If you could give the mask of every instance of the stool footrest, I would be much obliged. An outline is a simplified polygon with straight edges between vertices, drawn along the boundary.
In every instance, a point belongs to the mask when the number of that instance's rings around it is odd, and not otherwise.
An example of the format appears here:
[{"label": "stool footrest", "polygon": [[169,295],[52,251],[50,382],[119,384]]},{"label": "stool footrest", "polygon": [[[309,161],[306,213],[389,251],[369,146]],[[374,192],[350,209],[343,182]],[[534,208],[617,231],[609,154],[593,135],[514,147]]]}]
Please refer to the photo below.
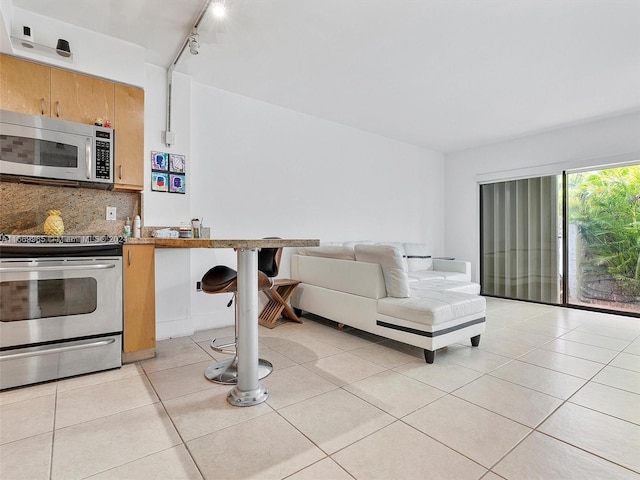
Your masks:
[{"label": "stool footrest", "polygon": [[234,342],[218,345],[215,344],[216,340],[217,339],[213,338],[210,343],[210,348],[215,351],[219,353],[236,355],[235,347],[232,351],[229,347],[233,347],[237,346],[235,340]]}]

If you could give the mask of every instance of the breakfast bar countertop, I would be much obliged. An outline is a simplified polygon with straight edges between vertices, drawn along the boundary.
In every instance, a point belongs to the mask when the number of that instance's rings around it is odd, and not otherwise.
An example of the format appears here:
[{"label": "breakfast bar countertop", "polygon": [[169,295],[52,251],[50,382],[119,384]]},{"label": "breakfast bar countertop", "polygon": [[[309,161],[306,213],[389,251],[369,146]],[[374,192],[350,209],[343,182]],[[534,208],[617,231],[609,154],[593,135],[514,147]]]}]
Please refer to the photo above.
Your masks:
[{"label": "breakfast bar countertop", "polygon": [[130,238],[126,240],[126,245],[153,245],[157,248],[256,248],[300,247],[319,246],[319,239],[313,239],[232,239],[183,238],[162,238],[145,237],[141,238]]}]

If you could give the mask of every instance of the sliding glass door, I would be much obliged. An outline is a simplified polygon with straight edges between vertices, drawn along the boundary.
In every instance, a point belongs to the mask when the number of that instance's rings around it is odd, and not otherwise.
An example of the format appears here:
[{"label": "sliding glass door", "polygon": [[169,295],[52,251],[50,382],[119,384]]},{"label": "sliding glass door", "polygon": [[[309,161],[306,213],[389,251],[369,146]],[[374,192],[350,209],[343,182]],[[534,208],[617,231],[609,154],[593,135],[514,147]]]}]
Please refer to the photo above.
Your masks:
[{"label": "sliding glass door", "polygon": [[482,293],[491,296],[640,314],[640,165],[619,168],[541,177],[481,185],[480,193],[481,209],[481,277]]},{"label": "sliding glass door", "polygon": [[566,300],[568,304],[627,312],[640,313],[640,165],[610,169],[567,174],[567,220],[566,227],[568,232],[567,293]]},{"label": "sliding glass door", "polygon": [[481,259],[482,293],[487,295],[557,304],[561,301],[561,281],[560,270],[561,264],[559,203],[561,183],[558,175],[481,185]]}]

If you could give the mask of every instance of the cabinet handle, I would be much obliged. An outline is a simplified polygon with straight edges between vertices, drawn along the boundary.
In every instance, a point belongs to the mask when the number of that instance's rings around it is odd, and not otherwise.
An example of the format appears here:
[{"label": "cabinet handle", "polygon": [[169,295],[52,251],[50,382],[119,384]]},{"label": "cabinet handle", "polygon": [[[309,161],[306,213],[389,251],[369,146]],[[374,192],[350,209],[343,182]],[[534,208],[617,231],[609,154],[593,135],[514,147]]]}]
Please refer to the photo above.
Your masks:
[{"label": "cabinet handle", "polygon": [[56,116],[59,117],[60,117],[60,102],[58,101],[56,101]]},{"label": "cabinet handle", "polygon": [[130,267],[132,259],[132,255],[131,250],[128,250],[128,264]]},{"label": "cabinet handle", "polygon": [[123,168],[121,164],[119,167],[119,179],[121,180],[122,178]]},{"label": "cabinet handle", "polygon": [[41,98],[41,114],[44,115],[45,113],[45,103],[44,98]]}]

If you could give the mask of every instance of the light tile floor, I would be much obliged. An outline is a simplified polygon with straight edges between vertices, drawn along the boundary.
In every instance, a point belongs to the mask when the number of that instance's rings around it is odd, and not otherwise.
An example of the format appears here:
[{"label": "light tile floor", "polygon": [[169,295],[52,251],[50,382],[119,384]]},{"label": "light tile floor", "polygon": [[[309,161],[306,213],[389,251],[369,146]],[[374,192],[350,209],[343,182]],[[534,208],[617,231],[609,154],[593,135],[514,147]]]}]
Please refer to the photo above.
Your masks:
[{"label": "light tile floor", "polygon": [[192,336],[158,342],[156,358],[109,371],[0,393],[0,476],[3,480],[36,479],[284,479],[539,479],[640,479],[640,319],[493,299],[488,299],[487,328],[478,349],[460,343],[438,352],[434,365],[425,365],[421,350],[348,328],[341,330],[333,323],[307,314],[303,324],[284,323],[271,330],[260,327],[260,356],[273,362],[275,371],[263,381],[270,390],[268,401],[255,407],[234,408],[225,401],[230,387],[207,382],[202,373],[216,356],[206,341],[218,331],[198,332]]}]

